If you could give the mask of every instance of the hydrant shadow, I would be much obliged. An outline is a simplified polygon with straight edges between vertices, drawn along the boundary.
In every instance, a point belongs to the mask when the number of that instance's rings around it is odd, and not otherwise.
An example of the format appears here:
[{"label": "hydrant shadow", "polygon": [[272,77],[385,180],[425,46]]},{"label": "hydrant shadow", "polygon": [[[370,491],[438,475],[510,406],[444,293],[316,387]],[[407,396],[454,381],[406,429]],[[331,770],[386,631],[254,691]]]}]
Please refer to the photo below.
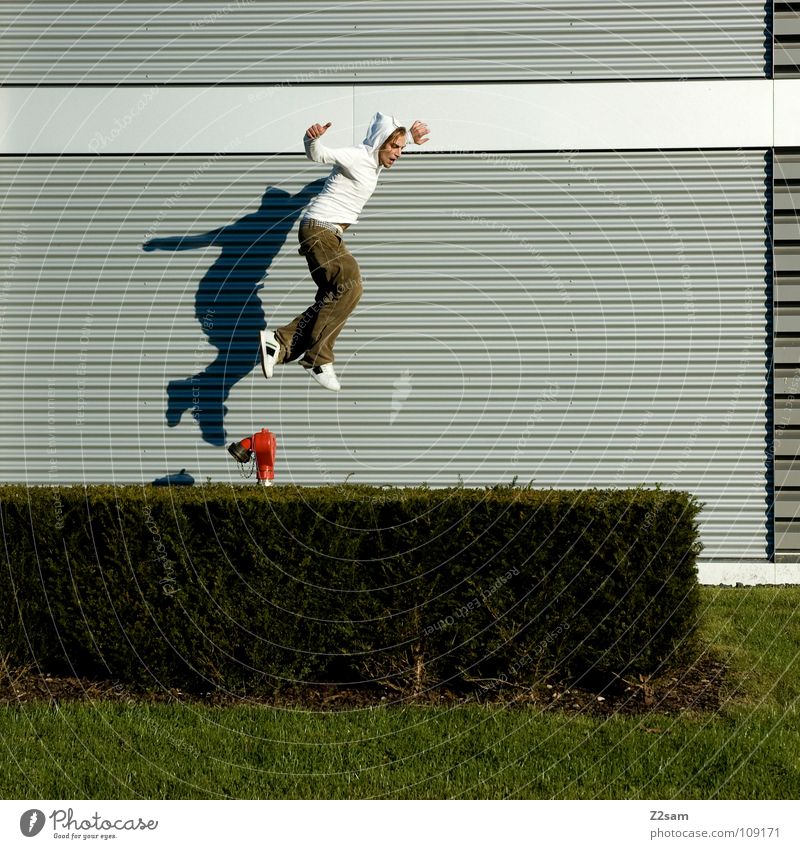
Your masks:
[{"label": "hydrant shadow", "polygon": [[151,239],[142,246],[145,251],[163,250],[177,251],[218,245],[222,251],[199,283],[195,298],[195,316],[208,340],[218,351],[216,358],[206,368],[190,377],[172,380],[167,385],[167,406],[165,414],[168,426],[175,427],[188,409],[198,424],[203,440],[218,447],[225,444],[224,418],[227,412],[226,401],[233,387],[251,372],[258,359],[257,332],[266,326],[264,312],[258,293],[274,259],[282,247],[299,214],[323,185],[325,179],[318,179],[308,184],[295,195],[274,187],[266,188],[259,209],[230,224],[202,234]]}]

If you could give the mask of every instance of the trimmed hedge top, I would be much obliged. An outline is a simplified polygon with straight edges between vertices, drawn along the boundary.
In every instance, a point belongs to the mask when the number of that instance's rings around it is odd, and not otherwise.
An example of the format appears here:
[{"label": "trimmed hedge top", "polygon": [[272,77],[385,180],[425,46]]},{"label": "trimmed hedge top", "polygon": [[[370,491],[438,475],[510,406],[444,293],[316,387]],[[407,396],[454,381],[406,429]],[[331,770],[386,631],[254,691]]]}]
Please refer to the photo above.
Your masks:
[{"label": "trimmed hedge top", "polygon": [[0,508],[9,580],[0,584],[0,650],[20,662],[32,659],[47,670],[183,688],[267,691],[295,682],[351,683],[373,681],[410,689],[485,679],[523,683],[554,672],[573,677],[589,673],[651,672],[689,645],[697,616],[698,501],[684,492],[659,490],[536,490],[505,486],[483,489],[382,488],[357,485],[312,488],[209,485],[196,487],[0,487]]}]

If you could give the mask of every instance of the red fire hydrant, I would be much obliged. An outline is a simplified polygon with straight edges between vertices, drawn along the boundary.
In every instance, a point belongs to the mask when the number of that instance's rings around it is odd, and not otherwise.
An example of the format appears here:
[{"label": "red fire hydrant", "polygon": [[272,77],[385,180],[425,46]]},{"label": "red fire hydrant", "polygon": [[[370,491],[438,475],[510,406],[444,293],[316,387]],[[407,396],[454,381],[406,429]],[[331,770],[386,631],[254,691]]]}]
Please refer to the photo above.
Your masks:
[{"label": "red fire hydrant", "polygon": [[240,463],[244,464],[250,462],[254,454],[257,471],[258,484],[269,486],[274,478],[274,472],[276,449],[276,436],[266,428],[262,428],[259,432],[238,442],[231,443],[228,447],[229,453]]}]

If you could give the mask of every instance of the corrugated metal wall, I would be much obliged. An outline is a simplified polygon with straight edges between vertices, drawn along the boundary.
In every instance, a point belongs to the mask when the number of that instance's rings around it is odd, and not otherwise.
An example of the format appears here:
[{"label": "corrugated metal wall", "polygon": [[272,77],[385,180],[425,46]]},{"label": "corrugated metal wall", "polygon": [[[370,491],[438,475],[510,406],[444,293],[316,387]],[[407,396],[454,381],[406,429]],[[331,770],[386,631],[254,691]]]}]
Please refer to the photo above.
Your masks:
[{"label": "corrugated metal wall", "polygon": [[541,80],[703,77],[764,77],[770,74],[771,46],[766,27],[771,4],[758,0],[642,0],[634,4],[612,0],[552,0],[548,2],[488,2],[484,0],[405,0],[401,3],[377,2],[321,3],[316,0],[256,0],[157,2],[91,2],[87,0],[35,1],[0,3],[0,78],[5,84],[244,83],[355,81]]},{"label": "corrugated metal wall", "polygon": [[774,78],[788,78],[800,76],[800,4],[793,2],[775,2],[774,7]]},{"label": "corrugated metal wall", "polygon": [[797,555],[800,550],[800,150],[780,149],[774,154],[774,245],[775,252],[774,297],[774,333],[775,507],[775,555]]},{"label": "corrugated metal wall", "polygon": [[644,482],[686,488],[704,500],[703,534],[708,558],[764,558],[767,530],[766,279],[771,272],[765,208],[770,178],[766,151],[410,155],[386,175],[348,242],[362,264],[367,292],[336,347],[343,392],[326,393],[293,364],[267,384],[255,364],[257,327],[286,320],[308,304],[312,290],[303,259],[296,254],[296,222],[306,185],[327,172],[299,157],[13,157],[0,160],[2,252],[11,258],[0,287],[1,478],[32,483],[146,481],[184,469],[198,481],[236,478],[237,470],[221,444],[267,425],[279,436],[278,481],[312,483],[350,480],[381,483],[480,484],[517,479],[543,487],[625,486]]}]

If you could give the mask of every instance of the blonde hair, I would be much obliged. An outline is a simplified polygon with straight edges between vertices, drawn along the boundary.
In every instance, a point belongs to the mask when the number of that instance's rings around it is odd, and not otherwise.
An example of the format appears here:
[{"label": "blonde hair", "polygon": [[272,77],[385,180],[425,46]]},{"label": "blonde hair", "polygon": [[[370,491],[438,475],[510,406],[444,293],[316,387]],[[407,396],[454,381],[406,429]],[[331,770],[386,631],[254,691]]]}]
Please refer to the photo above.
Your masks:
[{"label": "blonde hair", "polygon": [[381,149],[390,145],[401,135],[404,137],[407,135],[407,131],[405,127],[400,127],[391,132],[381,146]]}]

